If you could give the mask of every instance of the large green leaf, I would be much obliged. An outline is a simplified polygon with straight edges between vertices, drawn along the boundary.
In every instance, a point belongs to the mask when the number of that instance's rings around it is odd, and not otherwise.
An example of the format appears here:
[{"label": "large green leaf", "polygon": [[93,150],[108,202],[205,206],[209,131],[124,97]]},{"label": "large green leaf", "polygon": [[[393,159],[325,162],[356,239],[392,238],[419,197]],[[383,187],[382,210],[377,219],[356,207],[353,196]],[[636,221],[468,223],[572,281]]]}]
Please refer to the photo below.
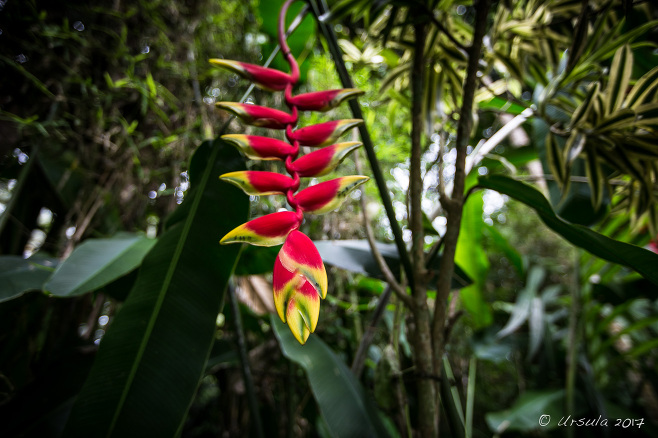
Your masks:
[{"label": "large green leaf", "polygon": [[492,175],[479,178],[479,186],[497,191],[517,200],[534,209],[547,226],[573,244],[588,251],[592,254],[604,259],[633,269],[652,282],[658,285],[658,255],[640,247],[611,239],[584,226],[571,224],[563,220],[557,216],[544,196],[536,189],[526,184],[501,175]]},{"label": "large green leaf", "polygon": [[283,353],[287,358],[300,365],[305,371],[314,397],[332,435],[336,437],[385,437],[390,435],[380,418],[377,410],[367,397],[363,388],[349,369],[319,337],[314,335],[310,336],[305,345],[301,345],[295,339],[288,328],[279,319],[276,315],[272,315],[271,322]]},{"label": "large green leaf", "polygon": [[102,341],[93,368],[73,408],[64,436],[71,437],[115,437],[176,436],[180,431],[213,343],[217,317],[227,283],[239,252],[239,245],[221,246],[217,243],[222,236],[247,218],[248,200],[239,190],[220,181],[217,175],[244,168],[243,162],[236,150],[224,141],[204,142],[193,156],[190,167],[191,189],[180,208],[185,214],[177,213],[168,223],[169,227],[144,259],[135,285]]},{"label": "large green leaf", "polygon": [[0,256],[0,302],[12,299],[23,294],[31,290],[41,290],[43,285],[51,274],[52,267],[47,266],[55,266],[51,262],[45,261],[40,262],[30,259],[24,259],[18,256]]},{"label": "large green leaf", "polygon": [[[568,415],[576,416],[582,413],[582,407],[576,412],[564,413],[565,389],[553,389],[555,390],[531,391],[523,392],[511,408],[503,411],[488,413],[485,417],[488,425],[491,429],[499,434],[505,431],[537,432],[550,430],[556,428],[561,420]],[[582,401],[576,406],[583,406],[582,397],[578,398]]]},{"label": "large green leaf", "polygon": [[483,296],[486,280],[489,269],[489,261],[483,247],[483,231],[484,223],[482,219],[483,211],[483,199],[482,192],[471,194],[464,206],[460,232],[455,255],[455,263],[459,265],[473,281],[473,284],[461,290],[459,295],[464,307],[473,318],[476,327],[481,328],[490,325],[493,321],[493,316],[490,308]]},{"label": "large green leaf", "polygon": [[52,294],[60,296],[73,296],[92,291],[104,286],[137,268],[148,251],[155,245],[155,239],[149,239],[142,235],[127,233],[120,233],[112,238],[104,239],[89,239],[85,241],[74,250],[70,257],[60,264],[52,276],[43,287]]},{"label": "large green leaf", "polygon": [[[370,246],[367,240],[337,240],[333,241],[313,241],[324,262],[342,269],[361,274],[374,278],[385,279],[371,251]],[[377,242],[377,247],[393,274],[398,276],[401,268],[399,256],[396,245]],[[452,281],[452,288],[458,289],[469,285],[473,282],[460,266],[455,266]],[[441,256],[439,254],[431,265],[430,273],[437,274]],[[435,282],[429,282],[430,287],[435,286]]]}]

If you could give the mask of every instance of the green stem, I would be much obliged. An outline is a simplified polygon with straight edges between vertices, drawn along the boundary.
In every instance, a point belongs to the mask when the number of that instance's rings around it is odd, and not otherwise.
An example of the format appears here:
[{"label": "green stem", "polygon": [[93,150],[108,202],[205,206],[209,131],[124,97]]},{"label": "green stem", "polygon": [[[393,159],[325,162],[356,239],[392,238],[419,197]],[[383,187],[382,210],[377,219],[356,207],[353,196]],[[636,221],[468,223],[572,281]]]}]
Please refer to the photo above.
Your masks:
[{"label": "green stem", "polygon": [[[365,124],[358,128],[361,136],[362,142],[372,170],[373,177],[377,186],[395,241],[409,284],[413,291],[413,268],[402,235],[402,230],[396,218],[394,209],[384,177],[375,152],[374,146]],[[332,26],[327,25],[318,18],[326,14],[328,9],[324,0],[310,0],[320,28],[325,38],[343,88],[353,88],[354,86],[347,70]],[[350,99],[348,103],[354,118],[363,120],[363,114],[356,99]]]},{"label": "green stem", "polygon": [[351,367],[353,374],[358,378],[362,373],[367,353],[376,332],[377,327],[391,296],[392,290],[391,286],[387,285],[386,289],[382,294],[376,307],[369,325],[362,337]]},{"label": "green stem", "polygon": [[475,389],[477,366],[477,358],[473,354],[470,359],[469,368],[469,372],[467,388],[466,408],[465,423],[465,438],[472,438],[473,432],[473,413],[475,393]]},{"label": "green stem", "polygon": [[234,286],[229,284],[229,296],[234,317],[237,342],[243,377],[250,411],[253,421],[253,425],[256,430],[256,436],[259,438],[264,438],[263,428],[256,396],[246,348],[244,331]]},{"label": "green stem", "polygon": [[470,50],[463,92],[462,104],[457,132],[456,145],[457,154],[452,198],[441,200],[447,213],[447,224],[444,238],[444,249],[439,269],[432,331],[433,335],[435,368],[439,370],[445,346],[445,328],[447,308],[447,302],[451,289],[451,280],[455,265],[454,258],[460,230],[464,201],[466,148],[469,142],[473,122],[472,117],[474,97],[477,86],[477,75],[483,40],[485,34],[488,14],[491,0],[480,0],[476,5],[476,17],[473,40]]},{"label": "green stem", "polygon": [[[573,281],[570,289],[571,305],[569,311],[569,315],[567,365],[566,390],[566,412],[570,414],[575,412],[575,386],[577,366],[577,361],[579,341],[578,330],[578,320],[581,309],[579,292],[580,290],[580,251],[575,251],[573,274]],[[574,428],[567,428],[567,436],[571,438],[574,436]]]}]

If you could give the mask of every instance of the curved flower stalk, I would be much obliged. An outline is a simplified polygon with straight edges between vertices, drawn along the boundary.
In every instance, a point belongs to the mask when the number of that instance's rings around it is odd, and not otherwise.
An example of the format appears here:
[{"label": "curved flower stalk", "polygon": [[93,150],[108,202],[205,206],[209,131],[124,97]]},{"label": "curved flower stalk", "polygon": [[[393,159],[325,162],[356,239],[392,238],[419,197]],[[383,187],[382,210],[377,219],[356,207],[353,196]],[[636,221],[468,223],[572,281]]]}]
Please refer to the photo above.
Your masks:
[{"label": "curved flower stalk", "polygon": [[[212,59],[211,63],[234,72],[268,91],[284,91],[288,112],[256,105],[227,102],[217,102],[216,107],[234,114],[245,123],[253,126],[284,131],[288,142],[268,137],[238,134],[225,135],[221,137],[237,147],[250,159],[283,161],[288,175],[261,171],[242,171],[223,174],[220,178],[239,187],[247,194],[256,196],[273,195],[284,195],[292,211],[283,211],[259,217],[239,226],[225,235],[219,243],[246,243],[262,246],[283,245],[273,266],[273,290],[275,307],[281,320],[286,323],[297,340],[303,345],[317,326],[321,299],[327,295],[327,274],[322,260],[312,241],[299,230],[305,213],[322,214],[335,210],[354,189],[368,180],[366,176],[354,175],[337,178],[310,186],[300,191],[300,179],[325,175],[334,170],[348,154],[360,146],[359,142],[334,143],[347,131],[363,122],[357,119],[335,120],[296,129],[299,111],[329,111],[348,99],[363,94],[359,89],[342,89],[312,92],[293,96],[292,89],[299,78],[299,68],[286,42],[283,29],[286,12],[292,0],[287,0],[281,10],[279,17],[279,43],[285,58],[290,66],[290,73],[236,61]],[[317,149],[298,158],[300,146],[316,147]]]}]

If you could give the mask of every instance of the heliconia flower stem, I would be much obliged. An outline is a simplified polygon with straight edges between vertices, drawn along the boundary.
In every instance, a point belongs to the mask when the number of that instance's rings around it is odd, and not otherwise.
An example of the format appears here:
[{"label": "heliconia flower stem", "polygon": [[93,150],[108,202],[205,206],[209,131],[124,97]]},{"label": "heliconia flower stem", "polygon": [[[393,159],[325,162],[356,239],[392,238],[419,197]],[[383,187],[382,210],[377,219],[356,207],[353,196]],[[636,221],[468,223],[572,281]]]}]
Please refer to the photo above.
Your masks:
[{"label": "heliconia flower stem", "polygon": [[[328,286],[326,270],[317,249],[309,237],[299,231],[304,212],[322,214],[336,209],[354,189],[370,178],[356,175],[342,177],[319,183],[299,191],[300,178],[326,175],[335,169],[348,154],[360,146],[359,142],[333,143],[349,129],[361,124],[362,120],[352,119],[331,121],[296,129],[299,111],[328,111],[347,99],[363,94],[358,89],[341,89],[311,92],[294,96],[291,91],[299,79],[299,67],[287,44],[284,30],[286,13],[293,0],[285,0],[279,15],[279,42],[283,56],[290,66],[290,73],[235,61],[214,59],[210,62],[250,80],[263,89],[283,92],[290,113],[257,105],[218,101],[217,107],[235,114],[244,122],[253,126],[284,131],[287,142],[267,137],[237,134],[223,135],[222,139],[236,146],[250,159],[263,160],[282,160],[289,176],[267,171],[240,171],[223,174],[220,178],[241,188],[247,194],[257,196],[283,194],[292,211],[281,211],[256,218],[237,227],[222,237],[220,244],[245,243],[262,246],[283,245],[277,256],[273,268],[273,293],[277,315],[286,323],[297,340],[303,345],[317,326],[321,299],[326,297]],[[298,158],[301,146],[321,147]]]}]

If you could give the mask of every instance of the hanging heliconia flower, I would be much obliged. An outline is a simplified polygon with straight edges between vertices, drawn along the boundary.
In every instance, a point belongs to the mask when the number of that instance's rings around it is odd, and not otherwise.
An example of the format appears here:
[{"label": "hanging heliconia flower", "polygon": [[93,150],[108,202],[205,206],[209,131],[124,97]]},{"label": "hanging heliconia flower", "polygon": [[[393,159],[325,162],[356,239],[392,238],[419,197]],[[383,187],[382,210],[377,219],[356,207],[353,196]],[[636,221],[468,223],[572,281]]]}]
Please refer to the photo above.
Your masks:
[{"label": "hanging heliconia flower", "polygon": [[[283,194],[293,211],[283,211],[262,216],[239,226],[225,235],[219,243],[246,243],[262,246],[283,245],[273,266],[273,290],[275,307],[281,320],[286,323],[297,340],[303,345],[318,324],[320,300],[327,295],[327,274],[322,260],[312,241],[299,230],[305,213],[322,214],[337,209],[351,191],[370,178],[363,176],[346,176],[319,183],[299,191],[300,178],[322,176],[334,170],[348,154],[360,146],[359,142],[335,143],[341,134],[363,122],[355,119],[331,121],[296,129],[299,111],[329,111],[345,100],[363,93],[356,89],[343,89],[314,92],[292,96],[292,89],[299,78],[299,68],[285,40],[284,23],[287,10],[293,0],[286,0],[279,15],[279,43],[283,54],[290,66],[290,73],[241,62],[213,58],[210,62],[246,78],[260,88],[270,91],[284,91],[286,103],[290,112],[254,105],[220,101],[216,106],[234,114],[248,125],[284,131],[288,142],[267,137],[237,134],[225,135],[221,137],[238,148],[250,159],[284,161],[286,170],[290,176],[264,171],[241,171],[224,174],[220,178],[239,187],[247,194],[257,196]],[[318,147],[314,151],[298,158],[300,146]]]}]

